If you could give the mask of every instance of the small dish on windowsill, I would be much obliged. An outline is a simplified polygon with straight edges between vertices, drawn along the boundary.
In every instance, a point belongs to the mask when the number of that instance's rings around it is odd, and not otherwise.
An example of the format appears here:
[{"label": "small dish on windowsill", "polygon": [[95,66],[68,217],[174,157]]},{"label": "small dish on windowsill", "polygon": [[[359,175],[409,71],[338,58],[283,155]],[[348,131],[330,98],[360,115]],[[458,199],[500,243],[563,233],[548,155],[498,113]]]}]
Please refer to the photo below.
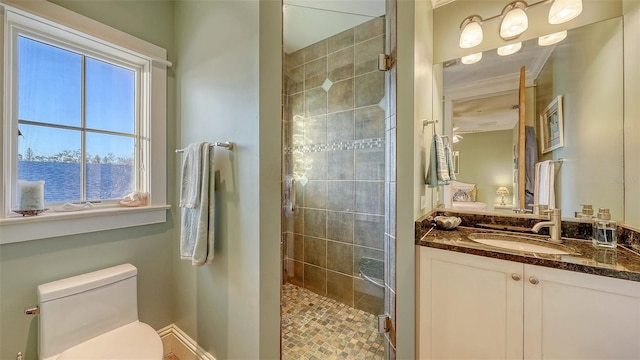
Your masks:
[{"label": "small dish on windowsill", "polygon": [[40,209],[20,210],[10,210],[15,213],[20,214],[23,216],[35,216],[39,215],[39,214],[49,210],[50,209],[46,208],[44,209]]},{"label": "small dish on windowsill", "polygon": [[119,203],[121,206],[130,207],[137,207],[146,206],[149,198],[149,194],[144,192],[140,192],[134,191],[123,198]]}]

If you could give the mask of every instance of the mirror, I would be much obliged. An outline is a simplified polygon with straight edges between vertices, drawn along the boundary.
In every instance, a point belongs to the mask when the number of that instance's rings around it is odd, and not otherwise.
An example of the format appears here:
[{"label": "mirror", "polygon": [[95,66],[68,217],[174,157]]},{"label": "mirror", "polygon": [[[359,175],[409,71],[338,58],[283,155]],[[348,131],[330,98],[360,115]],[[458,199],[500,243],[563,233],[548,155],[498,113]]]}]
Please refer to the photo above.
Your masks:
[{"label": "mirror", "polygon": [[[509,211],[519,199],[514,195],[521,187],[532,193],[535,188],[518,180],[518,153],[525,145],[518,141],[517,123],[518,75],[521,65],[526,67],[525,94],[525,124],[533,141],[528,144],[525,157],[535,155],[528,165],[527,177],[533,179],[533,163],[552,159],[555,169],[555,207],[562,209],[563,217],[573,217],[583,204],[591,204],[595,208],[610,208],[613,220],[624,220],[623,150],[623,18],[618,17],[569,30],[565,39],[552,46],[539,46],[536,39],[523,42],[521,50],[513,55],[499,57],[495,50],[485,51],[480,62],[469,65],[461,64],[459,58],[443,63],[444,123],[455,142],[452,150],[460,152],[458,182],[477,185],[476,200],[464,205],[467,209],[490,211]],[[554,135],[563,130],[563,144],[556,144],[547,152],[541,134],[551,127]],[[445,207],[456,207],[461,205],[453,202],[455,183],[445,197]],[[500,206],[502,196],[495,193],[503,185],[510,192],[505,197],[507,206]],[[561,112],[544,112],[556,99],[560,99]]]}]

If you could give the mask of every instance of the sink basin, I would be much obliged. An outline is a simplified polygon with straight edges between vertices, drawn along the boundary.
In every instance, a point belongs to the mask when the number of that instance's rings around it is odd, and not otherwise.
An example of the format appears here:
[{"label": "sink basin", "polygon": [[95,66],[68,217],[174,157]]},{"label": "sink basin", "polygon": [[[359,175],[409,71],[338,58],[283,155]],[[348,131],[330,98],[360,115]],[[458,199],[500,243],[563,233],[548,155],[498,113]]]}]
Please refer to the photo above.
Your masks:
[{"label": "sink basin", "polygon": [[468,238],[474,242],[501,249],[542,254],[557,255],[562,255],[575,254],[574,250],[566,246],[558,244],[552,244],[539,239],[514,235],[490,233],[473,233],[468,235]]}]

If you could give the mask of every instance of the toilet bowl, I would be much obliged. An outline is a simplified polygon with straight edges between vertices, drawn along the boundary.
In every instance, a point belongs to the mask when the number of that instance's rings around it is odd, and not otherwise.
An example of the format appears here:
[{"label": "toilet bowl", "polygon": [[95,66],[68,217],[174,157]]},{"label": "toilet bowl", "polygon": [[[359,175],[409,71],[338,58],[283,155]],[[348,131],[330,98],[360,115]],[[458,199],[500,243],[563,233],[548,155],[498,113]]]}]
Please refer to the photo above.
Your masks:
[{"label": "toilet bowl", "polygon": [[138,320],[137,297],[137,270],[132,264],[125,264],[40,285],[37,289],[39,306],[39,332],[38,347],[40,360],[83,360],[100,359],[161,360],[163,356],[162,342],[156,331],[148,325]]}]

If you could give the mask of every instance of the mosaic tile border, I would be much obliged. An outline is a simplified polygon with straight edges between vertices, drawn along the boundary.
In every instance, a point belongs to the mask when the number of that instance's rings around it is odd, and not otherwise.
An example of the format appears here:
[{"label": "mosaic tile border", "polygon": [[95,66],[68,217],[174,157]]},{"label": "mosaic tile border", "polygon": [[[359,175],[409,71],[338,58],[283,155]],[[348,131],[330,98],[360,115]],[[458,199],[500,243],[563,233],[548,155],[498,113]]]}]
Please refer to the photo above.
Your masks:
[{"label": "mosaic tile border", "polygon": [[291,147],[288,146],[284,148],[285,154],[290,154],[294,152],[303,153],[323,152],[327,151],[348,150],[367,149],[380,148],[384,148],[385,144],[385,137],[380,138],[361,139],[357,140],[325,144],[313,144]]}]

